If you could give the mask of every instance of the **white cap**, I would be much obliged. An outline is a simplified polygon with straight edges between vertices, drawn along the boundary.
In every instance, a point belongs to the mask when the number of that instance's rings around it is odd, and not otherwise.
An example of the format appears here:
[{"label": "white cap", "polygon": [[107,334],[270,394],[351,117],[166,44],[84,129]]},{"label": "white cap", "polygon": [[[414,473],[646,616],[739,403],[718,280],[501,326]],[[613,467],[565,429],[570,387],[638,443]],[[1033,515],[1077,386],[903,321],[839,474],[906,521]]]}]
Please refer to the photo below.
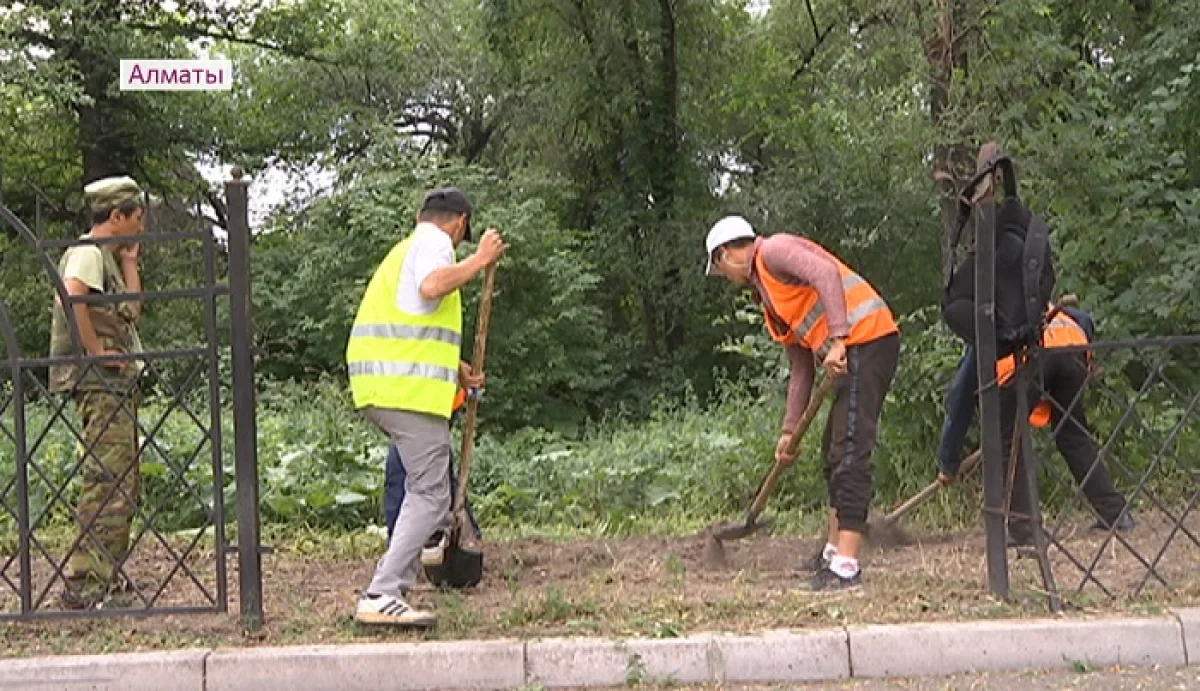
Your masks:
[{"label": "white cap", "polygon": [[741,216],[726,216],[713,225],[708,234],[706,241],[706,247],[708,255],[706,274],[710,276],[714,274],[713,267],[713,254],[716,249],[732,241],[744,238],[755,238],[755,232],[750,223]]}]

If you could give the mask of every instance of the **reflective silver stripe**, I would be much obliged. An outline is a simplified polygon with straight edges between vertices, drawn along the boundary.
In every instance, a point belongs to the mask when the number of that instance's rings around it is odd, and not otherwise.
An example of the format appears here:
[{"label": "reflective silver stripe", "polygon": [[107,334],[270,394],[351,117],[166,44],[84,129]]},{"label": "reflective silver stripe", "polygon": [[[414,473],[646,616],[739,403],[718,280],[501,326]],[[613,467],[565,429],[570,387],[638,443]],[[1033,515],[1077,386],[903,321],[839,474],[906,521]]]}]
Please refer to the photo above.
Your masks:
[{"label": "reflective silver stripe", "polygon": [[823,304],[818,301],[809,312],[801,323],[796,327],[795,332],[798,338],[803,339],[806,334],[815,326],[817,322],[825,313]]},{"label": "reflective silver stripe", "polygon": [[448,343],[457,346],[461,345],[462,338],[460,334],[446,328],[433,326],[419,326],[399,324],[357,324],[352,327],[351,338],[359,337],[418,340],[434,340]]},{"label": "reflective silver stripe", "polygon": [[848,322],[852,327],[876,310],[887,307],[886,303],[880,296],[869,300],[861,304],[848,315]]},{"label": "reflective silver stripe", "polygon": [[[802,338],[815,326],[817,322],[825,313],[824,306],[819,299],[817,302],[805,317],[805,318],[794,330],[798,338]],[[843,288],[844,292],[849,290],[866,281],[855,273],[843,278]],[[851,326],[854,323],[855,319],[850,319]]]},{"label": "reflective silver stripe", "polygon": [[404,376],[425,378],[453,383],[458,383],[458,370],[430,364],[392,361],[362,361],[348,363],[348,375],[353,376]]},{"label": "reflective silver stripe", "polygon": [[[886,303],[880,296],[869,300],[861,304],[848,315],[848,321],[851,328],[875,311],[879,309],[887,307]],[[832,346],[829,338],[826,338],[817,351],[817,355],[822,359],[827,355],[829,350]]]}]

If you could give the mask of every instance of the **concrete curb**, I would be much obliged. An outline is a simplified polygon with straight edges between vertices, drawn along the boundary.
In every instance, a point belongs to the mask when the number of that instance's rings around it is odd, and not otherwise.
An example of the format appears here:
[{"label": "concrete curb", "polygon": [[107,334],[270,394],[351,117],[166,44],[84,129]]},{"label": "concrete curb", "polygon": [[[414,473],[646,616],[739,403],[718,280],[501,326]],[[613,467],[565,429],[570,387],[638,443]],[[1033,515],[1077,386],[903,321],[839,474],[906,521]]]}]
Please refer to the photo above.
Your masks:
[{"label": "concrete curb", "polygon": [[439,682],[457,689],[515,688],[525,684],[525,645],[517,641],[465,641],[272,648],[220,649],[215,651],[207,659],[205,691],[266,691],[270,689],[335,689],[345,691],[381,688],[382,681],[389,690],[428,689],[430,684]]},{"label": "concrete curb", "polygon": [[539,687],[608,687],[643,682],[688,683],[768,683],[918,676],[932,677],[971,672],[1119,665],[1183,666],[1200,664],[1200,610],[1180,609],[1168,616],[1136,618],[1008,620],[853,627],[807,631],[769,631],[754,635],[707,633],[677,639],[633,640],[568,639],[438,642],[202,650],[92,656],[0,660],[0,690],[87,689],[133,691],[167,689],[194,691],[305,691],[311,689],[472,689]]},{"label": "concrete curb", "polygon": [[177,651],[0,660],[0,690],[42,691],[52,689],[87,689],[91,691],[159,691],[166,689],[185,691],[204,691],[205,661],[210,652],[201,649]]},{"label": "concrete curb", "polygon": [[709,679],[713,682],[765,683],[843,680],[851,676],[848,638],[844,628],[810,631],[771,631],[752,636],[717,636],[714,641],[723,669]]},{"label": "concrete curb", "polygon": [[934,669],[939,676],[967,672],[1008,671],[1030,668],[1043,669],[1063,669],[1079,664],[1090,666],[1128,665],[1133,666],[1182,666],[1187,663],[1179,621],[1170,616],[1150,619],[991,621],[948,625],[930,624],[851,628],[849,634],[854,676],[869,678],[907,677],[929,674]]}]

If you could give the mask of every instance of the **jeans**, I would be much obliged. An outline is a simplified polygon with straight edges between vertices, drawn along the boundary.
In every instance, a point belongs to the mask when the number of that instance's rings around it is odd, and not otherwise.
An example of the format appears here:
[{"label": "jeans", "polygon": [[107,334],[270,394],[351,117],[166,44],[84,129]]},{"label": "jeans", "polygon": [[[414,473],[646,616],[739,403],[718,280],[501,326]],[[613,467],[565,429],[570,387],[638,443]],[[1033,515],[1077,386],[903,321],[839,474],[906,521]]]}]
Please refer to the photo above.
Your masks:
[{"label": "jeans", "polygon": [[974,419],[976,406],[975,393],[977,378],[977,364],[974,346],[968,345],[965,349],[947,395],[946,406],[946,416],[943,426],[939,454],[939,461],[942,471],[950,476],[956,475],[961,461],[961,453]]}]

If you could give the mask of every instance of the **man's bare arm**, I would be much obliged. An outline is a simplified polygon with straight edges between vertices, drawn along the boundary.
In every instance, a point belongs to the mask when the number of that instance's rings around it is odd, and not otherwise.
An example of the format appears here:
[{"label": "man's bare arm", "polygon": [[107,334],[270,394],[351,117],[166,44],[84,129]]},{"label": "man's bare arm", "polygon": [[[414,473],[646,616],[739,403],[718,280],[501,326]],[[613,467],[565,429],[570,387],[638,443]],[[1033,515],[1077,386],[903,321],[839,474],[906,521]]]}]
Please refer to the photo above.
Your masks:
[{"label": "man's bare arm", "polygon": [[476,253],[461,262],[434,270],[424,279],[419,287],[419,292],[424,300],[438,300],[462,287],[488,266],[498,262],[504,252],[506,247],[498,231],[489,228],[481,238]]},{"label": "man's bare arm", "polygon": [[426,300],[438,300],[452,293],[468,283],[485,267],[478,254],[474,254],[460,262],[434,270],[422,282],[418,289],[422,298]]},{"label": "man's bare arm", "polygon": [[[142,284],[138,267],[139,245],[134,245],[131,247],[122,249],[119,254],[120,258],[124,284],[129,292],[136,293],[142,292]],[[139,300],[126,303],[132,308],[134,319],[139,318],[142,311],[143,303]]]}]

